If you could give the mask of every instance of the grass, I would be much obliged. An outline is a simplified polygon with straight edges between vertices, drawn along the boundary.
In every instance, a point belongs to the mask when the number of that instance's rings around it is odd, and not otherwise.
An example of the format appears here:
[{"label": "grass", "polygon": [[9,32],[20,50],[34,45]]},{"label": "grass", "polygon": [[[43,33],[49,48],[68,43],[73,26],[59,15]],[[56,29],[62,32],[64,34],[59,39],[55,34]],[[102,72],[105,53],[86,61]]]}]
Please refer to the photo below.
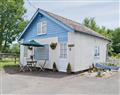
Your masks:
[{"label": "grass", "polygon": [[113,64],[115,63],[111,63],[107,65],[112,66],[119,66],[120,68],[120,63]]},{"label": "grass", "polygon": [[16,64],[15,61],[13,58],[5,58],[1,60],[0,61],[0,68],[9,67],[14,66],[12,67],[18,66],[19,61],[18,60],[17,58],[16,60]]}]

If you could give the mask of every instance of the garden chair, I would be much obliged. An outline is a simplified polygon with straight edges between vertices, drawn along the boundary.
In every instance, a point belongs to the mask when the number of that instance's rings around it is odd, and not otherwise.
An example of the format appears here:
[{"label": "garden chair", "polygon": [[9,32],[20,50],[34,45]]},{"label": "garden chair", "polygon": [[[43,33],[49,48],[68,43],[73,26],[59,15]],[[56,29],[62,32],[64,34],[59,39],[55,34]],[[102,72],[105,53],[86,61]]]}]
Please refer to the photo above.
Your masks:
[{"label": "garden chair", "polygon": [[30,67],[27,65],[27,61],[25,61],[21,64],[20,62],[19,66],[20,64],[20,71],[26,72],[24,71],[27,69],[30,71],[32,71]]},{"label": "garden chair", "polygon": [[40,71],[44,71],[46,69],[44,68],[46,64],[46,60],[38,60],[36,66],[36,67],[40,68]]}]

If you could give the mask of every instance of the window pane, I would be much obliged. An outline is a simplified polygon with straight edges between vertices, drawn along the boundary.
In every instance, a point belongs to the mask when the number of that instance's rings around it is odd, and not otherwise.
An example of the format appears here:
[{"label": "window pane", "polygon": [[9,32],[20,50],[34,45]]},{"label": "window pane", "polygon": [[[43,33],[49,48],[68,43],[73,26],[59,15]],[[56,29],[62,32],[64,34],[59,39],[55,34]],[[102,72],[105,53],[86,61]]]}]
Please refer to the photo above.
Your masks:
[{"label": "window pane", "polygon": [[100,56],[100,47],[99,46],[95,46],[95,52],[94,56],[100,57],[98,56]]},{"label": "window pane", "polygon": [[41,22],[37,23],[37,33],[39,34],[41,31],[41,23],[39,23]]},{"label": "window pane", "polygon": [[43,22],[39,22],[37,25],[37,33],[40,34],[48,32],[47,31],[47,22],[45,21],[41,21]]},{"label": "window pane", "polygon": [[65,43],[61,43],[60,46],[60,57],[63,58],[67,58],[67,44]]},{"label": "window pane", "polygon": [[43,21],[42,25],[43,29],[42,33],[46,33],[47,29],[47,22],[45,21]]}]

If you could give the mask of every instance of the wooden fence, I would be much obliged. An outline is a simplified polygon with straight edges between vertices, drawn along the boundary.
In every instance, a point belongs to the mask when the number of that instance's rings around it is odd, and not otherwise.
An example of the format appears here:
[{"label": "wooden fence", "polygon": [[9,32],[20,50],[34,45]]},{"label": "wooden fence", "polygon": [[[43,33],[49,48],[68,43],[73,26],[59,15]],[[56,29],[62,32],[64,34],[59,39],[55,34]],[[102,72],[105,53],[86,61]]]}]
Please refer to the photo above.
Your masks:
[{"label": "wooden fence", "polygon": [[0,61],[3,61],[7,59],[10,59],[16,63],[18,60],[19,62],[19,54],[11,53],[0,53]]}]

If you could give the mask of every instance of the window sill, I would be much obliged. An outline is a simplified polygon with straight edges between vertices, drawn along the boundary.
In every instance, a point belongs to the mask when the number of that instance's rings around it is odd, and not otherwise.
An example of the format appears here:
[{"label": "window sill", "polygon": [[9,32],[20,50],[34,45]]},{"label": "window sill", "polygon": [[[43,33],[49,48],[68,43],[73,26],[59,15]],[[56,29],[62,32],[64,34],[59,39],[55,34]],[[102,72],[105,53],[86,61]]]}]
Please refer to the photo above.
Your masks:
[{"label": "window sill", "polygon": [[60,59],[65,60],[68,58],[63,58],[59,57]]},{"label": "window sill", "polygon": [[37,33],[37,35],[44,35],[48,33],[46,33]]},{"label": "window sill", "polygon": [[100,56],[95,56],[94,59],[100,59]]}]

